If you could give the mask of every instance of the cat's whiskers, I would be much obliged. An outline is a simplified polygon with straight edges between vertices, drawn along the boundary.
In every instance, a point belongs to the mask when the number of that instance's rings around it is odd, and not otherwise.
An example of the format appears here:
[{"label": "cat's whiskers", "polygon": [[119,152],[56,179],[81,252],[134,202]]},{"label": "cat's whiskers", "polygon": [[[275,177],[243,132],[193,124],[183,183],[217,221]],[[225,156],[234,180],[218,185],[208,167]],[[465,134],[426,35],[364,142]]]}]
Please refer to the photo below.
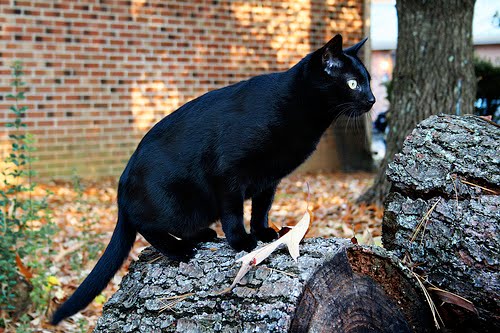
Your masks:
[{"label": "cat's whiskers", "polygon": [[345,125],[345,129],[346,133],[348,131],[350,127],[349,128],[349,124],[352,118],[352,114],[353,110],[352,106],[351,106],[348,113],[346,114],[347,118],[346,127]]},{"label": "cat's whiskers", "polygon": [[344,129],[347,133],[347,129],[349,128],[350,119],[353,118],[352,115],[355,111],[354,104],[353,102],[345,102],[347,103],[342,103],[338,105],[335,107],[337,110],[338,114],[338,118],[341,116],[345,116],[347,117],[346,126],[345,124]]},{"label": "cat's whiskers", "polygon": [[[364,114],[364,122],[370,125],[371,127],[371,109],[370,111]],[[365,146],[369,147],[370,145],[370,140],[369,135],[364,135],[365,145]]]},{"label": "cat's whiskers", "polygon": [[349,116],[349,113],[352,111],[353,107],[353,103],[351,102],[345,102],[347,103],[342,103],[333,107],[329,110],[331,112],[336,111],[336,119],[334,120],[336,120],[341,117],[339,116],[345,115]]},{"label": "cat's whiskers", "polygon": [[334,109],[340,110],[339,114],[340,113],[341,113],[347,109],[348,109],[352,108],[353,104],[353,102],[346,102],[337,105],[331,108]]}]

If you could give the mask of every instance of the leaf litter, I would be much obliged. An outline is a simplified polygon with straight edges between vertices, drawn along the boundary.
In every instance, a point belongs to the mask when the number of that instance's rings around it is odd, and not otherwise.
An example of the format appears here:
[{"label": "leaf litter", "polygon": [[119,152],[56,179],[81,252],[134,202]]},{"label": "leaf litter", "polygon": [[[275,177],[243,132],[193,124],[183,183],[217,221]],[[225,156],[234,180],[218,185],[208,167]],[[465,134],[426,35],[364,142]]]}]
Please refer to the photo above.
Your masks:
[{"label": "leaf litter", "polygon": [[[269,224],[279,229],[296,225],[298,216],[302,216],[306,210],[312,215],[307,237],[324,237],[355,238],[362,244],[380,244],[380,239],[383,208],[375,205],[356,204],[355,201],[372,182],[373,175],[369,173],[316,173],[312,174],[294,174],[282,180],[278,188],[270,214]],[[54,238],[54,246],[58,255],[49,271],[61,284],[53,286],[51,310],[70,296],[93,267],[109,240],[115,226],[117,213],[116,200],[116,179],[96,182],[84,181],[84,189],[80,194],[70,182],[55,181],[48,184],[40,184],[33,196],[44,196],[47,190],[53,193],[48,200],[54,219],[60,230]],[[139,234],[128,259],[103,292],[98,301],[94,301],[83,311],[55,327],[50,326],[47,321],[34,317],[31,328],[37,332],[74,332],[81,331],[82,324],[91,331],[102,312],[103,298],[108,299],[116,291],[132,260],[137,260],[140,252],[149,245]],[[101,250],[89,260],[89,245],[101,244]],[[248,228],[251,212],[251,201],[246,201],[245,206],[245,221]],[[221,226],[219,222],[214,226],[219,236],[223,236]],[[89,228],[83,228],[83,221],[94,221]],[[81,234],[88,233],[90,241],[82,241]],[[72,261],[75,257],[80,260]]]},{"label": "leaf litter", "polygon": [[299,255],[299,244],[307,233],[310,225],[310,216],[309,212],[306,212],[301,220],[288,232],[276,240],[253,251],[236,260],[237,262],[241,262],[241,267],[231,285],[226,289],[219,293],[222,294],[229,292],[239,283],[246,273],[270,256],[271,253],[285,243],[292,258],[296,261]]}]

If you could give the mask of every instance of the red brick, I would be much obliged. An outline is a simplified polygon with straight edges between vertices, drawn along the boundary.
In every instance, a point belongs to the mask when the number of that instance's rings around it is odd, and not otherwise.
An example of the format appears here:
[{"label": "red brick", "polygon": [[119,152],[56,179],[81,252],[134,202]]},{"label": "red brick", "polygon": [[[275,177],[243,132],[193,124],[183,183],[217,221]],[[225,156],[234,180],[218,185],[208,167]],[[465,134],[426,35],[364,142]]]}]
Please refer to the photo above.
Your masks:
[{"label": "red brick", "polygon": [[[8,67],[16,58],[24,61],[28,87],[26,105],[31,106],[26,120],[33,124],[31,131],[37,133],[39,150],[44,161],[34,165],[46,176],[70,176],[72,167],[77,166],[85,176],[100,175],[117,175],[142,136],[157,121],[180,105],[208,91],[264,72],[284,70],[296,63],[308,52],[320,46],[341,28],[346,43],[353,43],[363,37],[362,6],[360,1],[340,0],[329,3],[322,0],[298,2],[291,0],[256,2],[221,0],[216,3],[194,0],[180,2],[173,0],[147,2],[148,6],[131,7],[127,0],[95,1],[74,0],[70,1],[26,0],[16,1],[12,8],[12,1],[0,0],[1,51],[0,76],[5,83],[11,73]],[[286,46],[275,46],[279,37],[286,37]],[[8,109],[9,101],[0,99],[0,110]],[[6,129],[1,127],[0,138],[6,138]],[[9,88],[1,87],[0,93],[5,94]],[[8,119],[0,112],[0,121]],[[274,30],[272,34],[267,30],[271,25]]]}]

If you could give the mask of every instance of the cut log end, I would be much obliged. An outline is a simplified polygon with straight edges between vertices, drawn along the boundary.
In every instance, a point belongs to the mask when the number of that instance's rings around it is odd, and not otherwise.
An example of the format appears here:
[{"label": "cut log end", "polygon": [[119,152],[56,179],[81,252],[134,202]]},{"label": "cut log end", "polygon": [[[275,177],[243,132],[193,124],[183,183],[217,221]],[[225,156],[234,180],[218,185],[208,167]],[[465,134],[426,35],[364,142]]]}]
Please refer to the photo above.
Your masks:
[{"label": "cut log end", "polygon": [[402,271],[395,267],[395,262],[386,256],[381,256],[365,248],[359,247],[352,247],[338,254],[323,265],[309,280],[305,287],[291,326],[291,332],[432,332],[433,330],[428,306],[422,302],[422,295],[412,281]]}]

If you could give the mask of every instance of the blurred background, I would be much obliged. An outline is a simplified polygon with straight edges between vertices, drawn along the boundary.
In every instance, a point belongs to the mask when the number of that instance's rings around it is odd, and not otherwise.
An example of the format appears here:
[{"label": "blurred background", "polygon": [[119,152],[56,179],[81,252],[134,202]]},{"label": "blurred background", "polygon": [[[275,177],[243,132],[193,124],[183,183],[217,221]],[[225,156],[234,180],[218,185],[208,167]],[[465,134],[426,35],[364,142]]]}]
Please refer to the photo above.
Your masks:
[{"label": "blurred background", "polygon": [[[372,112],[373,128],[372,144],[371,150],[377,166],[385,155],[386,113],[389,109],[388,88],[390,93],[390,85],[395,62],[397,44],[398,26],[396,6],[396,0],[371,0],[370,27],[371,49],[370,56],[371,64],[372,88],[377,100]],[[491,0],[476,0],[474,8],[473,22],[472,26],[476,76],[478,82],[475,107],[477,114],[485,116],[491,115],[496,122],[500,122],[500,2]],[[436,34],[440,34],[437,29]]]}]

